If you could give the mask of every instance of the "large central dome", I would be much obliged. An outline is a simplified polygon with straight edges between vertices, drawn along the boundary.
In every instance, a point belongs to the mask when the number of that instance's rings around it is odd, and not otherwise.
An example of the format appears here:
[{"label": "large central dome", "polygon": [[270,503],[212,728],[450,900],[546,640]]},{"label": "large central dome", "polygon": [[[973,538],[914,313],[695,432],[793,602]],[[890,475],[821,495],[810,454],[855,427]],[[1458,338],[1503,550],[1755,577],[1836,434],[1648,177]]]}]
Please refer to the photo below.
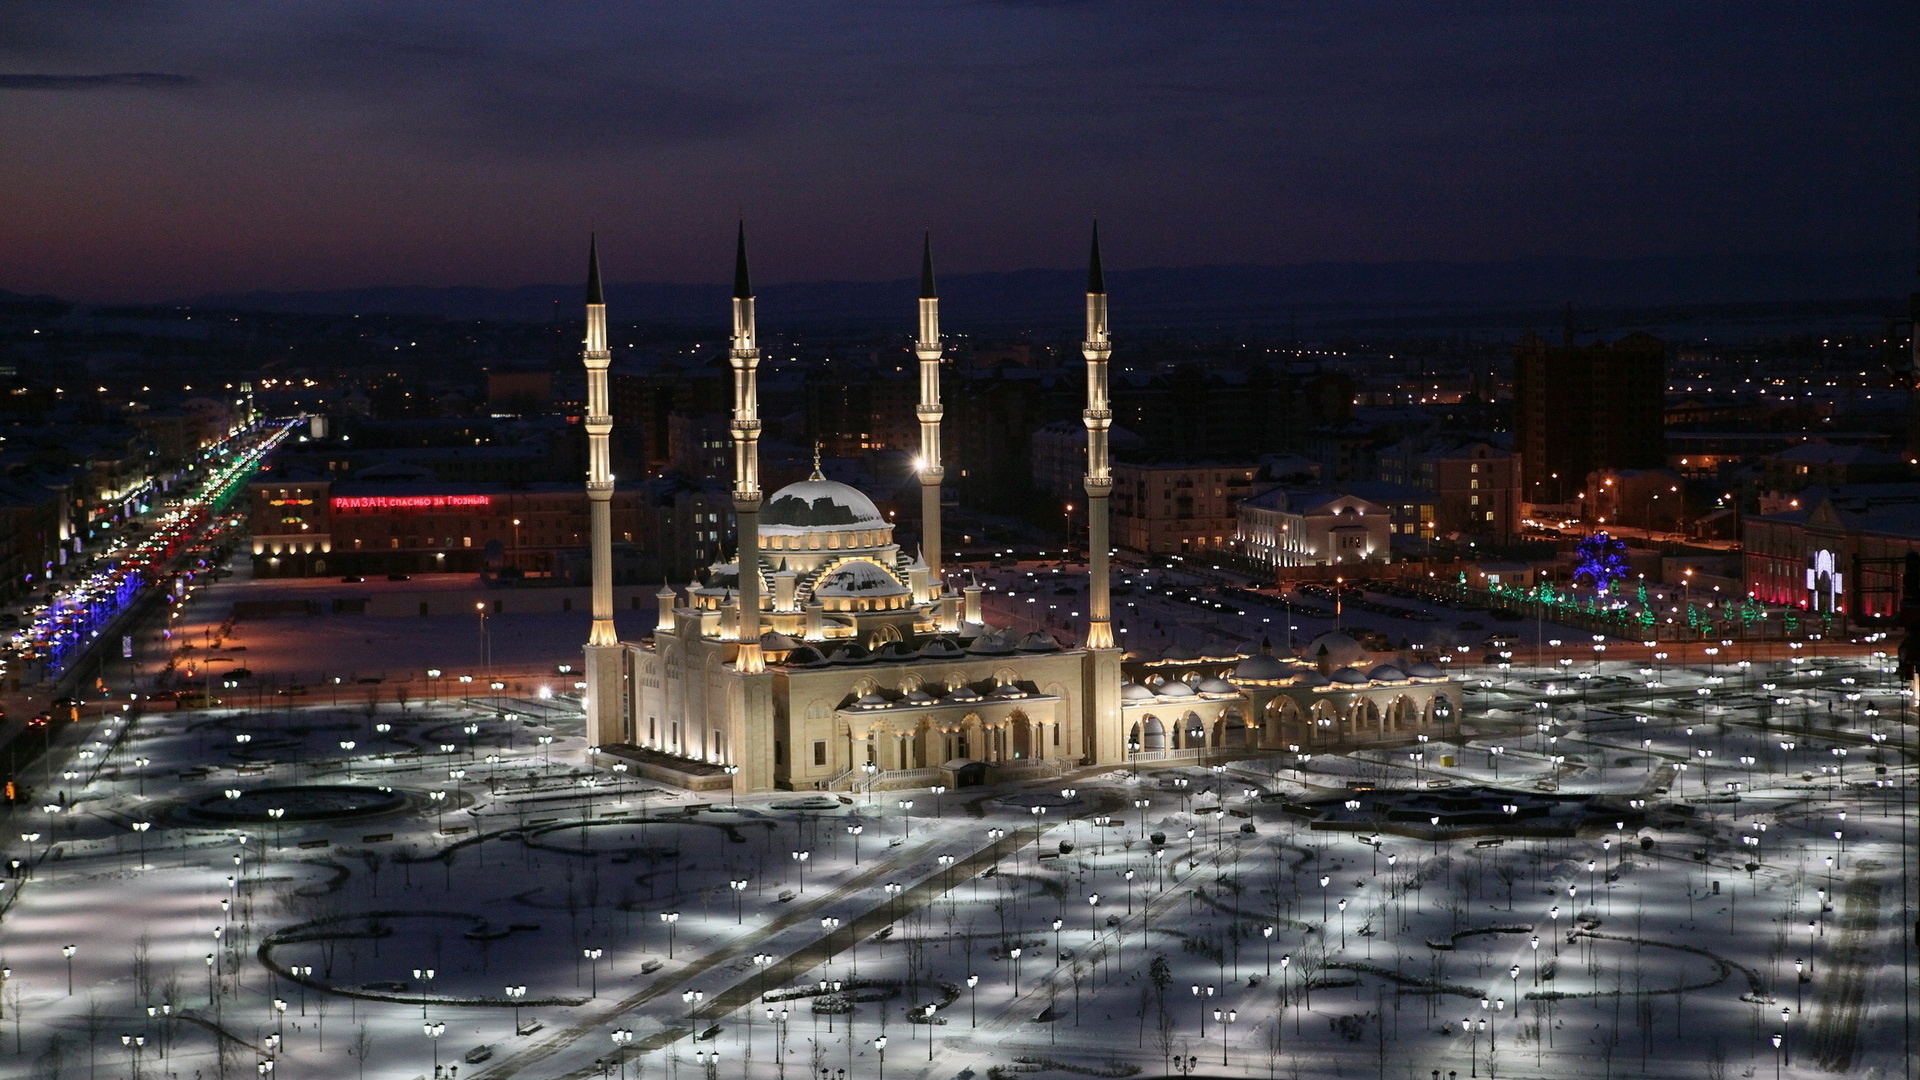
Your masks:
[{"label": "large central dome", "polygon": [[788,485],[773,494],[763,506],[761,525],[806,530],[839,530],[886,524],[874,503],[865,495],[849,485],[822,479],[809,479]]}]

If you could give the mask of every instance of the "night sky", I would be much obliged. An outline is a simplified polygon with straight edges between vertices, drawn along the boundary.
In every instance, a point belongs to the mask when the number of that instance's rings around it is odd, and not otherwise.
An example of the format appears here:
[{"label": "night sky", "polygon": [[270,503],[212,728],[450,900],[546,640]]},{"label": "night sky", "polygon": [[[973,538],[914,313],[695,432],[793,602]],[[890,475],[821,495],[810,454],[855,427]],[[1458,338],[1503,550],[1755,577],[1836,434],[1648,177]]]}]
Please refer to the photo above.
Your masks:
[{"label": "night sky", "polygon": [[412,284],[512,285],[577,278],[589,227],[599,229],[609,276],[618,281],[719,281],[727,275],[732,218],[747,214],[760,281],[901,278],[913,272],[920,228],[933,228],[943,271],[1074,265],[1082,257],[1088,217],[1100,215],[1113,267],[1908,248],[1920,191],[1920,4],[1551,3],[1547,4],[908,2],[813,0],[801,3],[197,0],[13,0],[0,6],[0,288],[96,300],[173,298],[208,291]]}]

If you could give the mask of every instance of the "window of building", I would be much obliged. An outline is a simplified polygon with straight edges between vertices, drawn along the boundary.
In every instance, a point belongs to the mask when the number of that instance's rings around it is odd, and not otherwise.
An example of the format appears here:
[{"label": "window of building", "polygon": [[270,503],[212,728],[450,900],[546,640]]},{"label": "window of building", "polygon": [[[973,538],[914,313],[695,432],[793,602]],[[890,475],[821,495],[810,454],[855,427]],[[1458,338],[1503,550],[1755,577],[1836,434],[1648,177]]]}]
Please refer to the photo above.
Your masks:
[{"label": "window of building", "polygon": [[815,741],[813,744],[813,762],[815,766],[824,767],[827,763],[827,743],[824,741]]},{"label": "window of building", "polygon": [[1470,497],[1470,505],[1477,506],[1480,504],[1480,498],[1477,494]]},{"label": "window of building", "polygon": [[1478,479],[1470,479],[1470,490],[1476,490],[1479,488],[1480,483]]}]

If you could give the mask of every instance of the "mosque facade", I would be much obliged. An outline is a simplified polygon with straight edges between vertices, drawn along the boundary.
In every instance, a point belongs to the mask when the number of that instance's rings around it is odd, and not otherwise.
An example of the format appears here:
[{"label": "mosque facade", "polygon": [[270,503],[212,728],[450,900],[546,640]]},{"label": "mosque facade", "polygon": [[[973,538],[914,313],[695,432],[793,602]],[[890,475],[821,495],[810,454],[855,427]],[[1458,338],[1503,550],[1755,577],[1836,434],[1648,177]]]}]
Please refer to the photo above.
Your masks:
[{"label": "mosque facade", "polygon": [[585,653],[585,712],[593,752],[652,779],[697,789],[818,790],[970,784],[1042,776],[1081,766],[1197,757],[1229,750],[1281,750],[1456,733],[1459,688],[1433,668],[1351,653],[1352,638],[1297,663],[1252,649],[1223,657],[1131,657],[1115,646],[1108,584],[1109,408],[1106,297],[1096,230],[1090,254],[1085,336],[1089,587],[1088,624],[1079,644],[990,624],[978,585],[963,585],[942,566],[940,332],[930,243],[923,255],[918,337],[922,544],[915,553],[902,550],[889,523],[864,493],[819,474],[764,496],[758,487],[757,328],[743,229],[737,243],[732,333],[734,486],[739,556],[683,588],[661,587],[651,634],[638,641],[619,641],[612,620],[609,433],[605,308],[596,249],[590,253],[586,342],[593,623]]}]

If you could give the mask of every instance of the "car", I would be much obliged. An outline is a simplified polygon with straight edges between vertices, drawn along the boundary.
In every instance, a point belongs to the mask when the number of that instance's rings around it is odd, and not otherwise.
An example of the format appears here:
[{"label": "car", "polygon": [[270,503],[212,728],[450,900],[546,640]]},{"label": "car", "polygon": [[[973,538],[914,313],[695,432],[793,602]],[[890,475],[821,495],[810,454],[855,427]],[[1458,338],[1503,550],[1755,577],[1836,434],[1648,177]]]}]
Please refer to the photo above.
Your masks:
[{"label": "car", "polygon": [[347,575],[340,579],[342,583],[360,583],[365,581],[365,577],[358,575]]},{"label": "car", "polygon": [[28,722],[28,727],[47,727],[51,720],[51,714],[46,712],[40,712],[32,717]]},{"label": "car", "polygon": [[1472,620],[1463,620],[1457,624],[1457,629],[1464,631],[1477,631],[1485,629],[1482,624]]},{"label": "car", "polygon": [[391,573],[387,575],[387,580],[397,582],[411,581],[411,575],[403,573]]}]

